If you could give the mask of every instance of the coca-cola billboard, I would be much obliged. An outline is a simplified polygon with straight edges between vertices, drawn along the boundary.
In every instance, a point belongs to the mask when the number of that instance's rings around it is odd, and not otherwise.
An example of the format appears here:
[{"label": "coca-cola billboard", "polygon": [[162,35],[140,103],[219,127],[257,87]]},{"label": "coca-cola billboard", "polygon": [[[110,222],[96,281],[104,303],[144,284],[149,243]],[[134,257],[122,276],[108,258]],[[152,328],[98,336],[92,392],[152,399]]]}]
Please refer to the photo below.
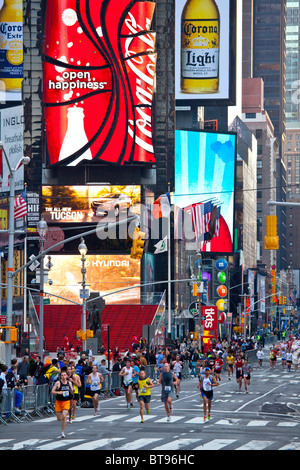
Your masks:
[{"label": "coca-cola billboard", "polygon": [[152,111],[156,64],[155,41],[157,35],[151,30],[156,1],[120,0],[45,0],[45,14],[43,52],[43,94],[45,137],[45,160],[48,167],[59,166],[75,166],[89,163],[111,163],[116,164],[155,163],[153,140],[153,130]]}]

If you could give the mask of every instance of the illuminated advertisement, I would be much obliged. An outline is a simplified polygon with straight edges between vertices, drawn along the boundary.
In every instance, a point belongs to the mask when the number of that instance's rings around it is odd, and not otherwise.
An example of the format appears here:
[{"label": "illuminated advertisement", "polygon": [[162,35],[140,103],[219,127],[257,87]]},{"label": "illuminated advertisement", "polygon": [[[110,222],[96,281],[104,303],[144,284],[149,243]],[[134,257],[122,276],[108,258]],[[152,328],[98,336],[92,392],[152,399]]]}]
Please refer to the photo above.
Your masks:
[{"label": "illuminated advertisement", "polygon": [[175,206],[179,207],[183,214],[189,214],[192,221],[192,230],[188,235],[185,230],[185,237],[196,242],[198,248],[205,252],[228,253],[233,253],[234,217],[236,142],[236,135],[210,132],[175,130],[175,191],[173,201]]},{"label": "illuminated advertisement", "polygon": [[56,223],[60,224],[73,223],[81,224],[86,223],[99,222],[105,217],[106,222],[115,221],[123,216],[125,217],[129,214],[140,214],[141,192],[141,187],[132,185],[121,185],[119,186],[43,186],[42,193],[42,208],[45,220],[49,223]]},{"label": "illuminated advertisement", "polygon": [[233,103],[234,99],[235,69],[234,65],[235,53],[235,0],[210,0],[203,2],[196,0],[175,0],[175,99],[179,101],[188,101],[192,100],[203,101],[221,100]]},{"label": "illuminated advertisement", "polygon": [[[105,299],[106,304],[126,304],[139,303],[140,299],[140,287],[131,289],[118,293],[115,291],[125,288],[140,285],[140,260],[131,259],[129,255],[92,255],[86,254],[86,282],[90,293],[99,292]],[[55,255],[51,256],[52,267],[48,277],[53,280],[53,284],[45,286],[45,293],[56,295],[57,297],[50,296],[50,300],[51,304],[67,304],[71,301],[80,303],[79,294],[81,287],[80,282],[82,282],[82,264],[80,255]]]},{"label": "illuminated advertisement", "polygon": [[[0,110],[0,139],[3,143],[5,152],[9,161],[11,168],[15,168],[24,155],[23,136],[24,116],[23,105]],[[0,192],[9,192],[10,188],[9,184],[10,172],[4,155],[3,154],[0,163],[1,167],[0,169],[1,173],[0,178]],[[22,164],[15,173],[15,187],[16,191],[22,191],[24,188],[24,167]]]},{"label": "illuminated advertisement", "polygon": [[76,166],[80,164],[97,163],[110,163],[119,165],[141,163],[155,163],[152,135],[152,111],[156,64],[155,42],[156,36],[152,29],[152,22],[155,10],[155,1],[120,0],[45,0],[45,13],[43,51],[43,96],[45,131],[45,158],[47,167],[60,166]]},{"label": "illuminated advertisement", "polygon": [[0,100],[3,104],[8,101],[18,102],[22,101],[23,60],[23,0],[1,0],[0,3]]}]

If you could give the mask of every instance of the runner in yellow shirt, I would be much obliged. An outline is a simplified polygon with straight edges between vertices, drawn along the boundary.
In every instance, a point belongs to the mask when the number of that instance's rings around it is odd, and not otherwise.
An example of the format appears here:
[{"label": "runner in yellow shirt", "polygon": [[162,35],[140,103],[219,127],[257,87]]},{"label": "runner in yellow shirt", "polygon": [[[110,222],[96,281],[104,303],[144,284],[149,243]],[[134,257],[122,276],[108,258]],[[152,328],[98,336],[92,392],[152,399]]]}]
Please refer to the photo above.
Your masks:
[{"label": "runner in yellow shirt", "polygon": [[144,423],[144,406],[145,404],[146,413],[149,414],[150,412],[151,389],[155,386],[154,385],[150,379],[146,378],[146,374],[144,370],[141,370],[139,376],[138,384],[139,390],[139,395],[140,409],[141,423]]},{"label": "runner in yellow shirt", "polygon": [[230,375],[231,374],[233,375],[234,362],[235,360],[233,354],[232,356],[232,352],[229,352],[227,357],[226,359],[228,374],[228,380],[231,380]]}]

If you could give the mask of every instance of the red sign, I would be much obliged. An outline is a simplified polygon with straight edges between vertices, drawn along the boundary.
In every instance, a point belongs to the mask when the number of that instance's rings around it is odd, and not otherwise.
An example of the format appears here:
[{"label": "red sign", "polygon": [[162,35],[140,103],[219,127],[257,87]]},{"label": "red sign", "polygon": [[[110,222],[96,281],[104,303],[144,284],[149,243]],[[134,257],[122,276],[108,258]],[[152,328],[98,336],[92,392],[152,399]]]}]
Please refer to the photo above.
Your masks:
[{"label": "red sign", "polygon": [[119,0],[47,0],[46,5],[43,50],[43,93],[47,165],[76,166],[81,163],[93,162],[118,164],[143,163],[155,163],[152,135],[152,109],[156,62],[155,43],[156,35],[151,29],[156,1]]},{"label": "red sign", "polygon": [[6,315],[0,315],[0,325],[6,325],[7,318]]},{"label": "red sign", "polygon": [[203,328],[203,334],[202,339],[204,346],[204,353],[211,345],[211,338],[217,339],[218,317],[218,311],[217,307],[211,306],[201,306],[201,312],[203,319],[201,320],[201,324]]}]

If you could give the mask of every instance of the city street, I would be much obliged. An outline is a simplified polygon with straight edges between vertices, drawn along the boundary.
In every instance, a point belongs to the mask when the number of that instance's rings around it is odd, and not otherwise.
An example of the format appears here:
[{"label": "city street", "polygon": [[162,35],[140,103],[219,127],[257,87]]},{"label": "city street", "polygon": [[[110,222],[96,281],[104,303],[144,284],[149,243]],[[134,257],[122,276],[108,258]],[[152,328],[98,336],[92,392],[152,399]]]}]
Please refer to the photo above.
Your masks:
[{"label": "city street", "polygon": [[181,451],[189,453],[198,450],[285,450],[300,449],[300,399],[299,387],[300,379],[299,371],[282,371],[280,360],[277,361],[276,368],[271,370],[267,358],[262,369],[258,368],[254,358],[251,362],[254,369],[251,375],[251,383],[248,394],[238,391],[238,386],[234,377],[228,380],[227,371],[222,372],[220,386],[215,387],[211,421],[203,424],[203,410],[196,378],[182,381],[180,399],[174,399],[172,421],[167,423],[164,407],[160,399],[160,387],[156,385],[152,392],[150,415],[145,417],[145,424],[140,424],[139,406],[134,397],[134,407],[128,412],[125,406],[125,396],[101,401],[101,411],[99,416],[93,416],[93,409],[78,409],[75,422],[67,425],[66,439],[60,439],[60,425],[54,417],[25,422],[21,424],[10,424],[6,427],[1,426],[0,450],[92,450],[121,451],[150,450],[156,453],[168,451]]}]

